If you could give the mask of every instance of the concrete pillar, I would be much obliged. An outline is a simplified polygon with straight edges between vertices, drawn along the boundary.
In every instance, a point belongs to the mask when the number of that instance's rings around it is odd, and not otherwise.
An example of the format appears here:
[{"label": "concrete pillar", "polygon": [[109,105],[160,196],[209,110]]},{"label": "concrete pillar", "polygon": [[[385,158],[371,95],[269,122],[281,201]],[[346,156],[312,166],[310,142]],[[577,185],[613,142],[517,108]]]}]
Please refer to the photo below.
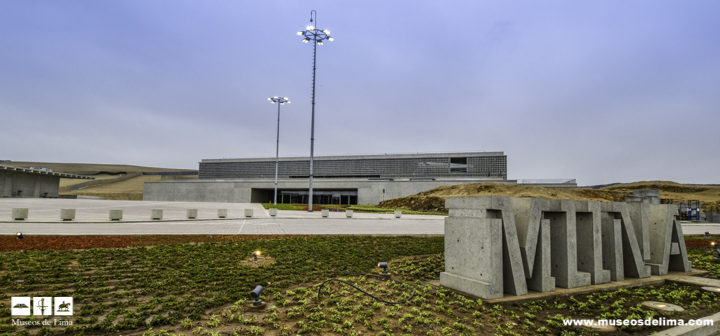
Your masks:
[{"label": "concrete pillar", "polygon": [[12,211],[12,218],[16,220],[24,220],[28,218],[29,213],[29,209],[27,208],[13,208]]},{"label": "concrete pillar", "polygon": [[70,221],[75,219],[76,213],[76,209],[61,209],[60,216],[61,220],[66,221]]},{"label": "concrete pillar", "polygon": [[195,219],[197,216],[198,209],[187,209],[186,214],[188,219]]},{"label": "concrete pillar", "polygon": [[398,210],[395,210],[394,212],[395,218],[401,218],[402,214],[402,211]]},{"label": "concrete pillar", "polygon": [[39,198],[40,196],[40,191],[41,187],[40,176],[35,176],[33,179],[33,197],[35,198]]},{"label": "concrete pillar", "polygon": [[650,204],[647,209],[648,211],[647,217],[649,221],[651,255],[650,259],[647,263],[651,268],[652,275],[664,275],[671,271],[678,271],[687,272],[691,270],[690,264],[687,258],[687,254],[681,225],[674,219],[678,212],[677,205],[673,204],[668,205],[664,204],[658,205]]},{"label": "concrete pillar", "polygon": [[151,212],[151,219],[154,220],[161,220],[163,217],[163,210],[161,209],[152,209]]},{"label": "concrete pillar", "polygon": [[244,213],[245,217],[252,217],[253,215],[253,209],[244,209]]},{"label": "concrete pillar", "polygon": [[583,272],[578,272],[576,218],[575,205],[574,201],[568,200],[548,200],[548,211],[544,211],[543,218],[550,220],[551,239],[551,254],[552,274],[558,287],[571,288],[586,286],[591,285],[591,278],[589,273]]},{"label": "concrete pillar", "polygon": [[353,210],[346,210],[346,218],[352,218],[353,216]]},{"label": "concrete pillar", "polygon": [[218,218],[226,218],[227,216],[228,210],[226,209],[218,209]]},{"label": "concrete pillar", "polygon": [[633,224],[628,210],[627,203],[621,202],[601,202],[601,211],[608,214],[612,219],[621,219],[620,233],[615,233],[622,238],[622,253],[624,269],[624,273],[625,277],[644,278],[651,276],[650,265],[646,266],[638,242]]},{"label": "concrete pillar", "polygon": [[610,272],[603,269],[602,260],[602,239],[601,216],[600,201],[575,201],[576,213],[577,253],[578,262],[577,267],[578,271],[590,273],[591,277],[591,281],[592,285],[606,283],[611,281]]},{"label": "concrete pillar", "polygon": [[602,229],[603,261],[603,268],[610,272],[611,281],[624,281],[623,251],[621,225],[622,227],[622,220],[613,218],[615,217],[609,213],[602,213],[601,216]]},{"label": "concrete pillar", "polygon": [[269,211],[270,216],[275,217],[277,216],[277,208],[270,208]]},{"label": "concrete pillar", "polygon": [[122,219],[123,215],[123,210],[119,209],[113,209],[109,210],[109,219],[118,221]]},{"label": "concrete pillar", "polygon": [[642,202],[627,203],[628,213],[632,222],[638,242],[638,246],[642,254],[642,258],[646,261],[651,258],[650,253],[649,223],[648,215],[651,204]]},{"label": "concrete pillar", "polygon": [[324,218],[328,218],[329,214],[329,209],[321,209],[321,216]]},{"label": "concrete pillar", "polygon": [[5,178],[4,185],[4,189],[2,195],[2,197],[12,197],[13,195],[12,191],[13,189],[13,180],[11,176],[9,176]]}]

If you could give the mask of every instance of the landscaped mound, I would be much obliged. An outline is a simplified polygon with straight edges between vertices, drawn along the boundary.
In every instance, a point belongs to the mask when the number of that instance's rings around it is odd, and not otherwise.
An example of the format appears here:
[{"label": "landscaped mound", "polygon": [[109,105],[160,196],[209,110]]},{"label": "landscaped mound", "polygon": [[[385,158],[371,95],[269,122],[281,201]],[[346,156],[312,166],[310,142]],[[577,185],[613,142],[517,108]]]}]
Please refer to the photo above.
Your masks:
[{"label": "landscaped mound", "polygon": [[652,181],[650,182],[639,182],[628,184],[620,184],[598,189],[582,188],[549,188],[524,185],[519,185],[492,183],[474,183],[439,187],[407,197],[392,199],[380,203],[379,207],[392,209],[397,208],[419,211],[448,212],[443,203],[446,197],[465,196],[504,196],[517,198],[524,197],[531,197],[557,199],[588,200],[616,202],[623,202],[626,197],[632,196],[632,191],[638,189],[658,189],[662,198],[674,203],[684,202],[690,200],[701,200],[703,211],[720,211],[720,187],[714,186],[680,185],[674,182]]}]

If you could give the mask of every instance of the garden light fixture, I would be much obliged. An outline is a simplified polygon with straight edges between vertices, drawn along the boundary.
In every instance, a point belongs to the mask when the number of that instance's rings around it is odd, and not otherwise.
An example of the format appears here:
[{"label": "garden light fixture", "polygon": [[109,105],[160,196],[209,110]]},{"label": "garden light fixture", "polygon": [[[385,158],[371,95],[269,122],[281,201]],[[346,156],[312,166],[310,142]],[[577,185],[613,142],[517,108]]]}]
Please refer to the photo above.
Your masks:
[{"label": "garden light fixture", "polygon": [[255,262],[257,262],[259,257],[261,254],[262,253],[258,250],[259,251],[254,251],[252,254],[254,263]]},{"label": "garden light fixture", "polygon": [[[329,30],[320,30],[316,28],[317,24],[316,11],[312,9],[310,23],[314,22],[314,25],[308,25],[305,31],[301,31],[296,34],[304,36],[303,42],[306,43],[313,41],[313,65],[312,94],[311,131],[310,167],[309,180],[308,208],[308,212],[313,212],[312,206],[313,202],[313,169],[314,147],[314,127],[315,105],[316,64],[316,55],[317,45],[323,45],[323,41],[326,40],[332,41],[335,39],[329,36]],[[313,21],[313,14],[315,15],[315,19]]]},{"label": "garden light fixture", "polygon": [[24,235],[20,232],[17,232],[16,237],[18,239],[24,239]]},{"label": "garden light fixture", "polygon": [[260,298],[260,294],[262,293],[263,289],[264,288],[260,285],[258,285],[250,294],[253,300],[253,306],[259,306],[263,304],[262,300]]},{"label": "garden light fixture", "polygon": [[275,178],[274,185],[275,183],[273,204],[277,205],[277,193],[278,177],[279,155],[279,136],[280,114],[280,105],[284,105],[286,103],[291,103],[287,97],[281,97],[276,96],[267,99],[274,103],[278,103],[278,112],[277,131],[276,154],[275,174]]},{"label": "garden light fixture", "polygon": [[386,262],[380,262],[378,265],[378,267],[382,268],[384,270],[380,273],[384,274],[388,274],[387,267],[388,269],[388,263]]}]

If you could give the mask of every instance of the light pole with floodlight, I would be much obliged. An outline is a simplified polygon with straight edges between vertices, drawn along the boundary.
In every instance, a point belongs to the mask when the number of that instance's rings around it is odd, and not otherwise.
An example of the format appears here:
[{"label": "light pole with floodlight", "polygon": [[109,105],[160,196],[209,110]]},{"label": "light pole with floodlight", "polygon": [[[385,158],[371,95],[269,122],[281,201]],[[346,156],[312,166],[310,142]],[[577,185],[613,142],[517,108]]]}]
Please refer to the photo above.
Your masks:
[{"label": "light pole with floodlight", "polygon": [[[305,31],[300,31],[296,34],[306,37],[303,40],[304,43],[313,42],[313,68],[312,91],[312,105],[311,128],[311,138],[310,161],[309,187],[308,206],[308,212],[312,212],[313,194],[313,165],[314,143],[314,121],[315,95],[316,53],[317,44],[323,45],[323,41],[327,40],[332,41],[335,39],[329,35],[331,33],[327,30],[320,30],[316,28],[317,24],[316,11],[312,9],[310,23],[315,22],[314,26],[311,25],[307,26]],[[316,16],[313,22],[313,14]]]},{"label": "light pole with floodlight", "polygon": [[274,103],[278,103],[278,112],[277,131],[276,154],[275,176],[274,203],[277,207],[277,192],[278,178],[279,156],[279,135],[280,113],[280,106],[290,102],[287,97],[281,97],[276,96],[267,99]]}]

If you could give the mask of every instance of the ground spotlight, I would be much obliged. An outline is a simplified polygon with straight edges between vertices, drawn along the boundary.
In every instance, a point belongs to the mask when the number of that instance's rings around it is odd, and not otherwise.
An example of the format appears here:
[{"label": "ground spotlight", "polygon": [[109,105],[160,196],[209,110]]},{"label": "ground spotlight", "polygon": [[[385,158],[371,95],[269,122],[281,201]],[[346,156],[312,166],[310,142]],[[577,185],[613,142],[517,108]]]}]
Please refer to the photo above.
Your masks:
[{"label": "ground spotlight", "polygon": [[382,268],[384,270],[380,273],[384,274],[388,274],[387,267],[388,269],[388,263],[386,262],[380,262],[379,264],[378,262],[378,267]]},{"label": "ground spotlight", "polygon": [[260,294],[262,293],[263,289],[264,288],[260,285],[258,285],[250,294],[253,300],[253,306],[259,306],[263,304],[262,300],[260,298]]},{"label": "ground spotlight", "polygon": [[710,232],[705,232],[705,238],[709,238],[710,236]]},{"label": "ground spotlight", "polygon": [[23,236],[22,232],[17,232],[16,237],[18,239],[24,239],[24,234]]},{"label": "ground spotlight", "polygon": [[255,251],[251,254],[253,255],[253,260],[251,261],[257,262],[259,257],[261,254],[261,252],[259,251]]}]

